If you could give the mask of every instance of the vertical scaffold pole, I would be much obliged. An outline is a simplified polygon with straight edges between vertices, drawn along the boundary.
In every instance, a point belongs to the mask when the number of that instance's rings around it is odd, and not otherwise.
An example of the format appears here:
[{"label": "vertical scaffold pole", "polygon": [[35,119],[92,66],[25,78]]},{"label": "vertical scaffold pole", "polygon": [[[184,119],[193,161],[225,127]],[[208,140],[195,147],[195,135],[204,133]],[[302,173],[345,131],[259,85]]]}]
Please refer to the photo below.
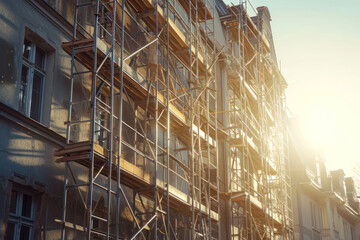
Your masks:
[{"label": "vertical scaffold pole", "polygon": [[[154,162],[155,160],[154,167],[154,199],[154,213],[156,216],[154,220],[155,220],[154,229],[154,239],[157,240],[158,222],[158,199],[157,201],[158,193],[157,179],[158,173],[158,134],[159,128],[158,124],[159,118],[158,120],[159,115],[158,102],[158,69],[159,65],[156,65],[155,84],[155,157]],[[155,3],[155,37],[159,38],[158,37],[159,29],[158,23],[159,25],[158,18],[158,0],[156,0]],[[156,45],[157,55],[159,51],[159,41],[156,41]],[[159,64],[159,56],[157,56],[157,64]],[[151,89],[150,87],[149,90]]]},{"label": "vertical scaffold pole", "polygon": [[166,104],[167,120],[166,124],[167,129],[166,138],[167,136],[166,143],[166,151],[167,167],[166,165],[167,170],[166,177],[167,175],[166,182],[166,196],[167,208],[166,223],[167,235],[166,239],[171,239],[170,218],[170,207],[169,188],[170,180],[169,182],[170,176],[169,177],[170,172],[170,168],[169,170],[170,164],[170,113],[169,108],[170,100],[169,79],[169,50],[170,52],[169,45],[169,0],[166,0],[166,64],[166,97],[167,95]]},{"label": "vertical scaffold pole", "polygon": [[96,103],[96,91],[97,69],[97,39],[98,31],[99,9],[99,0],[97,0],[96,5],[95,22],[93,38],[94,40],[94,44],[93,48],[94,54],[93,66],[92,79],[92,90],[91,95],[92,93],[91,102],[92,106],[91,119],[91,145],[90,158],[89,179],[88,195],[87,212],[87,240],[91,240],[92,218],[92,211],[93,189],[94,163],[94,149],[95,133]]},{"label": "vertical scaffold pole", "polygon": [[121,3],[121,40],[120,45],[121,43],[120,58],[120,67],[119,72],[120,76],[119,99],[119,112],[118,119],[119,123],[118,138],[118,143],[117,166],[117,179],[116,202],[116,240],[118,240],[120,235],[120,206],[121,184],[121,172],[120,165],[121,161],[122,143],[122,119],[123,109],[122,105],[123,101],[123,70],[124,48],[124,32],[125,34],[124,25],[124,18],[125,10],[124,12],[125,4],[126,0],[122,0]]}]

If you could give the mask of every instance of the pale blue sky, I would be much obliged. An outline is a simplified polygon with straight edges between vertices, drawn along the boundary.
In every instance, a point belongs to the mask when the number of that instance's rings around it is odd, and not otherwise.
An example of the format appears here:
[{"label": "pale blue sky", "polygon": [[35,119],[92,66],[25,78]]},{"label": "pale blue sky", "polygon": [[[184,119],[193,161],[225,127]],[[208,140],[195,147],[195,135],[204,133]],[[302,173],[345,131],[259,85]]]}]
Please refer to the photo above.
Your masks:
[{"label": "pale blue sky", "polygon": [[[268,6],[272,19],[272,28],[278,60],[281,61],[281,70],[289,85],[287,92],[287,104],[293,115],[301,119],[305,128],[310,129],[310,137],[314,143],[324,150],[327,160],[327,165],[329,170],[344,168],[347,173],[351,175],[351,168],[355,162],[360,160],[359,156],[360,146],[360,15],[360,0],[336,0],[305,0],[301,1],[289,0],[251,0],[253,7],[262,6]],[[240,1],[225,1],[228,5],[232,2],[237,5]]]}]

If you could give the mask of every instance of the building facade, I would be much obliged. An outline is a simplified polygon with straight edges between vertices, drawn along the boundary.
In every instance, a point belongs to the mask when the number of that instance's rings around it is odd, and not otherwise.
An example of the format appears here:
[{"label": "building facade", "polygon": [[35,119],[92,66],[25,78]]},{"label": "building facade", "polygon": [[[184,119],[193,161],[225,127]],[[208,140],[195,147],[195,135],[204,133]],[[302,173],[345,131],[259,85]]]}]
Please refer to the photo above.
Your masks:
[{"label": "building facade", "polygon": [[4,54],[0,60],[0,193],[0,239],[292,239],[292,219],[287,132],[285,128],[286,118],[284,97],[287,84],[278,68],[270,24],[271,18],[267,7],[255,8],[247,1],[228,7],[222,0],[192,1],[179,0],[113,1],[2,0],[0,4],[0,52]]},{"label": "building facade", "polygon": [[324,162],[324,158],[317,152],[307,145],[305,140],[301,138],[301,134],[295,130],[296,119],[289,124],[293,127],[290,131],[291,140],[290,149],[290,161],[294,224],[294,233],[295,239],[332,239],[352,240],[359,239],[359,225],[360,221],[359,202],[357,196],[353,179],[349,177],[345,178],[345,174],[343,170],[339,170],[327,172]]}]

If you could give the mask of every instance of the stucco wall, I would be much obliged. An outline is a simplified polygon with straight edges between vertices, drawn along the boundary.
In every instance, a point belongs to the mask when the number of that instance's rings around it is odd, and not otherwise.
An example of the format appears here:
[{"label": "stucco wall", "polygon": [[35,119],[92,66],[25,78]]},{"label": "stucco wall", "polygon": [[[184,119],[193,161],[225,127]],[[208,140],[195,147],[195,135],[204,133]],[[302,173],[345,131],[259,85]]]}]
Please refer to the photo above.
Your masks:
[{"label": "stucco wall", "polygon": [[[68,80],[68,74],[70,66],[70,58],[61,48],[61,44],[69,39],[64,32],[55,26],[48,18],[43,16],[39,11],[27,1],[23,0],[14,1],[10,0],[0,1],[0,102],[18,111],[19,101],[18,95],[20,84],[22,61],[22,51],[26,28],[35,33],[47,52],[46,63],[46,75],[45,80],[42,117],[40,123],[65,136],[65,129],[64,122],[67,118]],[[0,221],[1,225],[0,240],[4,233],[4,229],[7,205],[9,191],[9,187],[12,183],[11,179],[17,177],[24,180],[24,188],[33,189],[40,186],[43,191],[37,193],[39,197],[37,206],[39,213],[37,223],[39,223],[38,229],[46,227],[48,231],[48,239],[55,239],[59,237],[59,225],[53,220],[61,218],[64,167],[54,161],[53,150],[58,147],[36,136],[16,127],[9,122],[0,118],[0,196]],[[39,230],[34,232],[37,239],[43,233]]]},{"label": "stucco wall", "polygon": [[26,28],[28,28],[39,36],[39,41],[44,40],[48,45],[46,61],[47,63],[44,91],[43,108],[41,123],[48,127],[65,136],[65,129],[64,122],[67,118],[68,85],[68,75],[70,68],[70,58],[61,48],[62,42],[68,41],[68,37],[52,23],[49,19],[45,17],[25,0],[17,1],[6,0],[0,2],[0,52],[5,54],[0,59],[0,101],[5,104],[17,110],[19,109],[19,95],[22,61],[22,51]]}]

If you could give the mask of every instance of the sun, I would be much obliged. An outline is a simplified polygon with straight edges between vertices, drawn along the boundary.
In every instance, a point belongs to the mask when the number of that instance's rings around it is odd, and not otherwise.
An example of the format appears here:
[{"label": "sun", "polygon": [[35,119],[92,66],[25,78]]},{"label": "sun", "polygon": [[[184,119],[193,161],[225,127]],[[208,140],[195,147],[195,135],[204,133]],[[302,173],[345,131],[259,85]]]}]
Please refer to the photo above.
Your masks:
[{"label": "sun", "polygon": [[333,146],[337,138],[338,130],[337,118],[334,110],[329,107],[330,106],[319,106],[314,108],[307,113],[303,118],[301,122],[303,127],[304,134],[309,143],[315,147],[325,151],[330,150]]},{"label": "sun", "polygon": [[299,126],[302,131],[302,135],[309,145],[315,150],[321,153],[322,158],[325,162],[328,170],[342,169],[346,170],[347,174],[351,174],[351,173],[354,162],[358,160],[356,150],[360,145],[360,141],[354,141],[353,136],[357,131],[354,127],[354,120],[348,117],[355,111],[344,104],[341,105],[333,99],[323,98],[327,102],[317,102],[312,105],[307,105],[306,111],[299,117]]}]

